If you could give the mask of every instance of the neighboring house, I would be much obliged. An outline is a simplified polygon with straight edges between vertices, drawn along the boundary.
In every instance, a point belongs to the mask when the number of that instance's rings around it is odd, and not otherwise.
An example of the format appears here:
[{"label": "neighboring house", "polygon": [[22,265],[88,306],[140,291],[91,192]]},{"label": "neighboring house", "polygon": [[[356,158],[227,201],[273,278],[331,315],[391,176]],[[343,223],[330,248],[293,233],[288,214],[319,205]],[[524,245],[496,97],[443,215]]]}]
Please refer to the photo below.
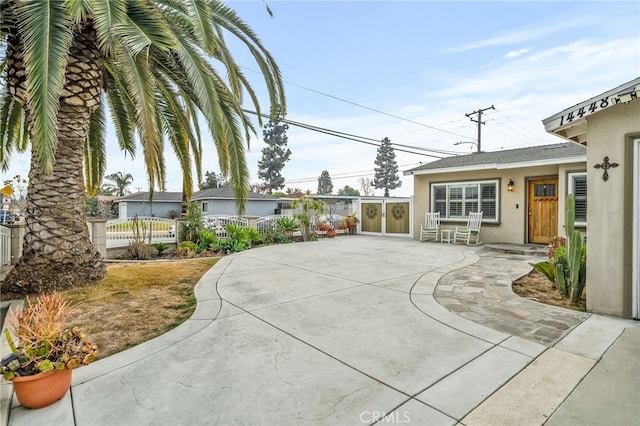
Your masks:
[{"label": "neighboring house", "polygon": [[[231,188],[226,187],[224,188],[215,188],[205,189],[194,193],[192,199],[198,203],[204,215],[237,215],[237,208],[234,194]],[[248,217],[258,217],[267,216],[275,214],[279,202],[281,202],[280,198],[249,191],[245,211],[243,216]]]},{"label": "neighboring house", "polygon": [[150,216],[166,218],[170,217],[170,211],[174,211],[179,215],[181,211],[181,206],[182,192],[165,192],[155,191],[152,200],[149,192],[139,192],[127,195],[123,197],[114,200],[113,202],[118,204],[119,219],[136,216]]},{"label": "neighboring house", "polygon": [[[172,211],[180,215],[182,207],[182,192],[154,192],[153,200],[150,201],[149,192],[137,192],[113,201],[119,205],[119,218],[132,217],[136,214],[140,216],[170,217]],[[215,188],[202,190],[194,193],[191,200],[197,202],[204,215],[237,215],[237,208],[232,190],[228,188]],[[244,217],[257,217],[273,215],[281,199],[267,195],[249,192]]]},{"label": "neighboring house", "polygon": [[483,152],[445,158],[405,171],[404,175],[414,175],[414,238],[418,238],[426,212],[440,212],[441,229],[453,229],[466,224],[469,212],[483,211],[480,241],[486,243],[549,243],[555,235],[563,235],[565,197],[569,193],[575,193],[577,225],[584,232],[586,228],[586,148],[572,143],[557,144],[491,152]]},{"label": "neighboring house", "polygon": [[589,187],[587,198],[587,213],[590,225],[587,243],[587,310],[624,317],[640,318],[640,99],[640,77],[564,110],[544,120],[543,123],[547,132],[587,147],[587,180]]}]

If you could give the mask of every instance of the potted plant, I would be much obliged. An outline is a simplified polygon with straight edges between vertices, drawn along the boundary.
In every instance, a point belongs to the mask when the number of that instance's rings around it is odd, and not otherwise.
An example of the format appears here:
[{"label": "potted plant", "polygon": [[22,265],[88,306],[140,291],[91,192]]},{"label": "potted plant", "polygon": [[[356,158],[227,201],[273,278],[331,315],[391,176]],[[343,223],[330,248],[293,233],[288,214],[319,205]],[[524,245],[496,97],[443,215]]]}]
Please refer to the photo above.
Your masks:
[{"label": "potted plant", "polygon": [[355,230],[357,226],[358,220],[355,214],[346,215],[343,219],[345,222],[350,233],[353,234],[355,233]]},{"label": "potted plant", "polygon": [[[33,301],[27,297],[24,308],[20,310],[12,310],[6,318],[11,332],[4,330],[5,335],[12,353],[2,358],[1,369],[4,379],[12,382],[17,398],[21,405],[30,408],[40,408],[53,404],[64,396],[71,385],[71,370],[79,366],[88,364],[94,360],[97,354],[97,347],[86,339],[84,333],[77,327],[70,329],[66,328],[66,322],[73,312],[72,306],[57,292],[50,295],[43,295]],[[15,337],[17,345],[13,342]]]}]

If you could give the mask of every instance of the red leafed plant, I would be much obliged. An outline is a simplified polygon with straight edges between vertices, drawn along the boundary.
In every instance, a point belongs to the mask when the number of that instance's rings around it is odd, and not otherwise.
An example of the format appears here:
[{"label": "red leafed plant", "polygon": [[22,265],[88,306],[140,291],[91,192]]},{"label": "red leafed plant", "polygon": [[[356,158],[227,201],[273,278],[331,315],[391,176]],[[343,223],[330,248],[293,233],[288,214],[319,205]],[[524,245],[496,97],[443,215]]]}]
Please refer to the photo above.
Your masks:
[{"label": "red leafed plant", "polygon": [[73,308],[58,292],[50,295],[42,295],[34,301],[26,299],[25,307],[21,310],[13,310],[7,318],[7,322],[18,342],[18,346],[15,345],[8,330],[4,332],[13,353],[17,355],[21,366],[15,370],[3,365],[2,372],[4,379],[10,380],[17,375],[22,376],[27,376],[54,370],[72,369],[84,364],[88,364],[94,360],[97,354],[97,347],[87,340],[83,332],[77,327],[70,329],[65,328],[67,319],[73,314]]}]

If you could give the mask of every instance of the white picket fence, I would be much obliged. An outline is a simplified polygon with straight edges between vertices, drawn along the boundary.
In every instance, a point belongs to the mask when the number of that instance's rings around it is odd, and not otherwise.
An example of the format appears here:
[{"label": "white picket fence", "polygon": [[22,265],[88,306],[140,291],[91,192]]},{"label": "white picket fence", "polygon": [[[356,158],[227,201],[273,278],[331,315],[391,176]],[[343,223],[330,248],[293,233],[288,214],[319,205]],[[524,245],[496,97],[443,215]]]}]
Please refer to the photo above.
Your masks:
[{"label": "white picket fence", "polygon": [[[176,243],[176,221],[172,219],[153,217],[137,217],[140,237],[145,236],[145,241],[152,243]],[[127,218],[123,219],[117,219],[106,221],[106,247],[109,248],[127,246],[134,238],[134,218]]]},{"label": "white picket fence", "polygon": [[257,219],[257,231],[261,233],[268,232],[276,228],[277,223],[279,219],[287,215],[276,214],[276,215],[265,216]]},{"label": "white picket fence", "polygon": [[228,238],[228,235],[224,227],[228,224],[236,224],[242,226],[249,226],[249,220],[238,216],[220,215],[207,215],[203,217],[203,222],[206,229],[213,230],[218,238]]},{"label": "white picket fence", "polygon": [[11,230],[8,228],[0,225],[0,265],[9,265],[11,262]]}]

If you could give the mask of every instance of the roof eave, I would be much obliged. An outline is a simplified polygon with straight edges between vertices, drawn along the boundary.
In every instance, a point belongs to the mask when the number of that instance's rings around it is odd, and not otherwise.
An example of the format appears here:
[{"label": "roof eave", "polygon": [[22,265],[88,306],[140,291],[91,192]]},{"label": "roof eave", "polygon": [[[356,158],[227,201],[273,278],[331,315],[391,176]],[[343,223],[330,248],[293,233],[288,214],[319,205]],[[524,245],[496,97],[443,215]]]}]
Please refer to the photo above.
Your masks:
[{"label": "roof eave", "polygon": [[421,170],[411,172],[411,171],[404,172],[404,175],[429,175],[446,173],[467,172],[483,170],[498,170],[505,169],[526,168],[543,166],[575,163],[586,162],[586,155],[582,155],[580,156],[555,158],[551,159],[521,162],[501,163],[484,164],[468,166],[453,167],[433,169]]}]

